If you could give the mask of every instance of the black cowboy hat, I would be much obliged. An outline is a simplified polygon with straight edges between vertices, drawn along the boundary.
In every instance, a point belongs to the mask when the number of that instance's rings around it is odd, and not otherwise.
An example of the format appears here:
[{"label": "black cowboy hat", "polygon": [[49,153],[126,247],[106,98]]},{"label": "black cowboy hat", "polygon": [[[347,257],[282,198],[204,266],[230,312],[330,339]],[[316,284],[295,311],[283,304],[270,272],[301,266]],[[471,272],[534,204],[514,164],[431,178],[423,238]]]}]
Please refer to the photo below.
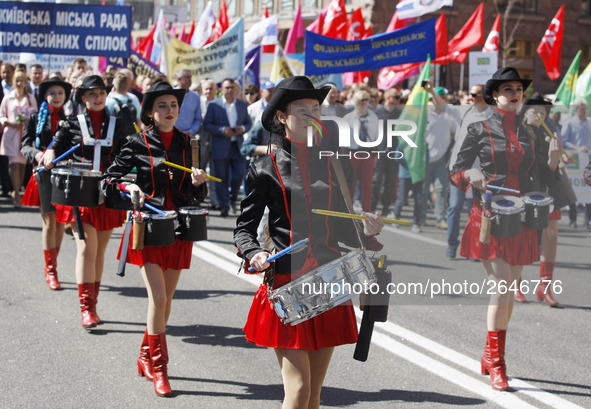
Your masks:
[{"label": "black cowboy hat", "polygon": [[154,100],[158,97],[165,95],[172,95],[176,97],[180,108],[181,107],[186,91],[185,89],[177,88],[173,88],[168,82],[162,81],[158,81],[152,85],[148,91],[144,94],[141,111],[140,118],[143,123],[148,126],[153,124],[152,118],[148,117],[148,113],[152,111]]},{"label": "black cowboy hat", "polygon": [[496,91],[502,83],[514,81],[520,82],[523,86],[525,91],[531,83],[533,81],[530,79],[525,79],[520,77],[518,72],[515,68],[511,67],[503,67],[495,72],[490,80],[487,81],[483,91],[483,95],[486,102],[490,105],[494,105],[496,104],[492,96],[493,91]]},{"label": "black cowboy hat", "polygon": [[326,85],[318,89],[316,89],[310,79],[304,76],[293,76],[283,80],[275,86],[273,97],[263,112],[261,120],[264,128],[270,132],[274,132],[273,125],[273,119],[278,109],[283,109],[291,102],[301,99],[316,99],[321,105],[332,86]]},{"label": "black cowboy hat", "polygon": [[93,89],[97,89],[104,88],[108,94],[111,90],[112,86],[107,86],[101,77],[97,75],[89,75],[84,78],[82,84],[76,88],[75,95],[75,99],[78,104],[84,104],[81,98],[84,93],[89,90]]},{"label": "black cowboy hat", "polygon": [[70,83],[63,81],[57,77],[51,77],[46,81],[42,82],[39,86],[39,94],[42,99],[45,99],[45,95],[48,89],[53,86],[61,86],[65,91],[67,101],[70,97],[72,86]]},{"label": "black cowboy hat", "polygon": [[529,98],[524,101],[524,111],[522,112],[525,112],[526,106],[542,106],[546,109],[547,113],[549,113],[553,105],[553,103],[544,99],[543,97],[538,95],[539,96],[534,96]]}]

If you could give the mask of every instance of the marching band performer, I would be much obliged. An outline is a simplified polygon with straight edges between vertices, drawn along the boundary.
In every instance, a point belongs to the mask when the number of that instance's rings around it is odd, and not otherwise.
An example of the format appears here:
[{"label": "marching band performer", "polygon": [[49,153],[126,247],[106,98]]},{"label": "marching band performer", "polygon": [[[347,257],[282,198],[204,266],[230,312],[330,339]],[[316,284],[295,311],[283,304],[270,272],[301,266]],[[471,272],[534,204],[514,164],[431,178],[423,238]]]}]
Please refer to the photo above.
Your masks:
[{"label": "marching band performer", "polygon": [[[523,101],[525,90],[532,80],[520,78],[518,71],[510,66],[498,70],[486,84],[484,91],[485,100],[490,104],[497,104],[497,112],[487,120],[471,124],[451,173],[451,180],[459,189],[466,191],[471,185],[482,192],[486,191],[488,184],[514,189],[524,194],[550,184],[556,178],[552,171],[557,169],[560,152],[557,141],[551,141],[549,151],[547,145],[539,143],[517,120],[517,111]],[[512,237],[490,237],[490,242],[486,244],[480,242],[482,204],[475,203],[462,238],[460,255],[481,260],[488,278],[496,283],[496,293],[491,295],[487,316],[487,338],[481,362],[482,374],[490,373],[492,389],[505,391],[509,390],[504,356],[506,333],[513,308],[513,295],[511,291],[500,291],[500,285],[513,288],[520,278],[523,266],[536,262],[540,254],[537,231],[524,227],[521,233]],[[480,158],[480,168],[472,168],[476,158]]]},{"label": "marching band performer", "polygon": [[[185,93],[184,89],[173,89],[168,82],[158,81],[145,93],[141,113],[141,121],[149,130],[128,136],[122,149],[105,175],[103,189],[107,197],[118,198],[121,191],[128,193],[139,192],[141,204],[146,200],[163,210],[175,210],[180,207],[192,205],[194,200],[202,201],[207,193],[203,170],[194,168],[190,177],[184,172],[169,167],[160,161],[165,160],[187,167],[193,163],[189,137],[174,127]],[[146,328],[137,362],[139,374],[153,381],[155,392],[158,396],[171,396],[172,392],[169,384],[167,371],[168,355],[165,330],[170,313],[173,296],[182,270],[190,267],[193,242],[180,241],[177,236],[175,244],[164,246],[144,246],[142,250],[134,250],[130,247],[127,251],[127,262],[139,266],[147,289],[149,299]],[[121,178],[135,167],[138,169],[136,183],[124,184]],[[126,253],[121,249],[120,256]]]},{"label": "marching band performer", "polygon": [[[539,301],[545,301],[549,306],[554,307],[559,305],[558,301],[554,298],[551,290],[558,243],[558,222],[561,218],[561,214],[560,210],[556,205],[559,199],[556,194],[556,190],[550,190],[550,193],[553,197],[555,205],[554,210],[550,213],[548,226],[542,230],[542,237],[540,261],[540,270],[539,279],[541,280],[536,290],[536,296]],[[545,100],[541,97],[533,97],[526,100],[522,109],[523,113],[524,121],[536,134],[538,143],[549,148],[549,141],[546,140],[549,136],[543,127],[536,114],[545,121],[549,113],[552,106],[551,102]],[[520,302],[526,302],[524,294],[520,291],[518,285],[518,291],[515,296],[515,301]],[[558,145],[561,152],[562,150],[562,142],[558,140]],[[561,183],[559,179],[554,186]]]},{"label": "marching band performer", "polygon": [[[295,326],[283,325],[267,297],[267,284],[275,289],[308,272],[341,256],[339,241],[353,247],[359,246],[353,223],[311,213],[312,208],[346,210],[344,198],[328,158],[319,158],[319,146],[308,147],[306,142],[309,119],[320,117],[320,105],[330,90],[328,86],[316,90],[308,77],[294,76],[281,81],[275,89],[274,96],[262,115],[262,125],[270,132],[279,135],[278,152],[266,156],[251,164],[246,181],[248,194],[241,204],[242,212],[237,221],[234,238],[240,256],[257,271],[267,271],[265,283],[260,286],[253,301],[244,330],[247,340],[261,346],[274,348],[282,374],[285,394],[283,408],[318,408],[323,381],[335,346],[356,342],[358,334],[355,316],[350,302],[340,305]],[[269,210],[269,233],[275,249],[279,251],[306,237],[310,242],[307,250],[285,256],[277,260],[272,268],[267,260],[271,255],[257,240],[257,228],[267,206]],[[379,250],[383,246],[373,237],[381,231],[384,222],[378,216],[366,213],[367,220],[362,223],[368,248]]]},{"label": "marching band performer", "polygon": [[[39,85],[39,96],[44,102],[41,106],[39,113],[32,114],[23,136],[21,151],[34,166],[43,163],[44,154],[54,136],[64,123],[67,117],[63,111],[63,105],[69,98],[72,88],[71,84],[63,81],[56,77],[53,77]],[[43,222],[42,227],[42,238],[45,260],[45,279],[51,290],[57,290],[61,288],[58,278],[57,267],[57,258],[64,234],[64,224],[57,221],[56,216],[56,209],[51,202],[51,188],[50,173],[46,171],[41,173],[34,172],[28,185],[22,200],[22,205],[40,207],[41,214]]]},{"label": "marching band performer", "polygon": [[[111,87],[105,85],[100,76],[91,75],[86,77],[76,90],[74,99],[85,108],[82,114],[70,116],[62,128],[58,130],[52,148],[47,150],[43,158],[43,165],[47,170],[53,167],[52,161],[60,154],[79,143],[81,147],[72,153],[76,161],[93,163],[93,169],[103,172],[109,167],[124,141],[125,133],[123,122],[109,116],[105,109],[106,97]],[[85,239],[81,239],[74,217],[74,210],[69,206],[57,206],[57,221],[71,224],[77,247],[76,272],[81,312],[82,326],[87,329],[95,327],[102,322],[96,312],[96,305],[102,277],[105,251],[114,228],[122,225],[124,220],[124,212],[107,208],[103,203],[96,207],[79,207]]]}]

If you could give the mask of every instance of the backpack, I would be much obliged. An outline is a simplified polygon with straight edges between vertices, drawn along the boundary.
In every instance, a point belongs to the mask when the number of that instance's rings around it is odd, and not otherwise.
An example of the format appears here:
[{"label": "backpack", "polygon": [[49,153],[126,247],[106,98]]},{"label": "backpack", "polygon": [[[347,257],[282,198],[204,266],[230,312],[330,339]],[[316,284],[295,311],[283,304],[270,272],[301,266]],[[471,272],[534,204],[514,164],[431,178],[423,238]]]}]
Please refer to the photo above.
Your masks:
[{"label": "backpack", "polygon": [[129,98],[128,98],[127,102],[123,103],[117,98],[114,99],[116,103],[114,107],[113,116],[123,121],[125,128],[130,134],[135,132],[134,124],[137,120],[137,110]]}]

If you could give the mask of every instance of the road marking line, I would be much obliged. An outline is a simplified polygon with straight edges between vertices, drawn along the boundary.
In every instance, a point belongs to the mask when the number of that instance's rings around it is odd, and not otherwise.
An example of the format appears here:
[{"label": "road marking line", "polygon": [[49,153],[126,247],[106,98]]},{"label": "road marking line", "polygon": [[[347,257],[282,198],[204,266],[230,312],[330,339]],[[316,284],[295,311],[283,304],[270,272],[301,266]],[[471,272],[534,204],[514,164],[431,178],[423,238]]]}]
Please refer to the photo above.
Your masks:
[{"label": "road marking line", "polygon": [[[476,393],[501,406],[508,408],[519,408],[530,409],[535,407],[511,394],[496,391],[491,388],[489,383],[480,381],[397,341],[382,332],[374,331],[372,341],[377,345],[396,355],[472,392]],[[401,338],[455,364],[465,368],[474,373],[480,374],[480,362],[392,322],[388,321],[384,323],[375,322],[376,328]],[[257,287],[262,283],[262,277],[258,275],[236,274],[239,263],[221,259],[218,255],[227,257],[233,253],[215,244],[205,241],[195,242],[192,253],[197,257]],[[584,408],[519,379],[511,377],[510,384],[512,388],[550,406],[557,408],[580,409]],[[361,320],[362,312],[355,306],[356,317]]]}]

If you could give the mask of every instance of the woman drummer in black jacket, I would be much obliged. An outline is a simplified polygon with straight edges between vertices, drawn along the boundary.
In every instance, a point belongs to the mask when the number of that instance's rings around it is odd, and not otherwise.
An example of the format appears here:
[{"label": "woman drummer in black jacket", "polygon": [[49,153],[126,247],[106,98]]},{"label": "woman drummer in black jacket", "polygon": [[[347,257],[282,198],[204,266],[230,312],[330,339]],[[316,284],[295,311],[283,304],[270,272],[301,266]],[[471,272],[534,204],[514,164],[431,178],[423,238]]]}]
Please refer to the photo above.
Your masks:
[{"label": "woman drummer in black jacket", "polygon": [[[81,85],[76,89],[75,100],[84,107],[83,112],[78,115],[71,115],[56,134],[54,143],[43,157],[43,164],[47,170],[53,167],[52,160],[79,143],[80,147],[71,154],[74,160],[87,168],[98,167],[95,173],[102,172],[108,168],[121,147],[125,136],[125,124],[120,120],[110,116],[105,107],[107,95],[111,88],[105,85],[101,77],[96,75],[86,76]],[[121,226],[125,217],[124,212],[106,207],[97,200],[96,207],[78,207],[85,237],[82,239],[75,222],[75,210],[70,206],[56,205],[58,222],[69,223],[72,227],[77,247],[76,272],[81,312],[82,326],[89,330],[102,322],[96,312],[96,307],[103,271],[105,251],[114,228]],[[100,181],[100,175],[90,175],[93,181]],[[99,155],[96,159],[95,152]],[[98,196],[98,185],[96,195]]]},{"label": "woman drummer in black jacket", "polygon": [[[141,120],[150,130],[128,136],[125,144],[104,177],[103,188],[106,196],[115,200],[121,196],[120,192],[130,193],[139,192],[141,205],[145,201],[163,210],[176,210],[181,207],[193,205],[195,201],[203,201],[207,192],[204,171],[194,168],[192,174],[169,167],[161,161],[165,160],[186,167],[191,167],[192,161],[189,137],[174,127],[186,90],[173,88],[167,82],[157,82],[145,93],[141,113]],[[156,395],[171,397],[172,393],[168,380],[167,370],[168,356],[165,332],[171,309],[172,299],[182,270],[190,267],[193,243],[177,239],[173,245],[151,246],[145,245],[143,250],[128,249],[127,262],[139,266],[147,288],[149,301],[147,325],[138,360],[138,373],[153,381]],[[128,185],[121,179],[134,168],[138,169],[136,182]]]},{"label": "woman drummer in black jacket", "polygon": [[[66,116],[63,111],[63,103],[69,99],[72,88],[71,84],[63,81],[56,77],[53,77],[39,85],[39,97],[44,101],[41,105],[39,113],[33,113],[29,120],[21,142],[21,151],[34,166],[41,164],[46,150],[51,143],[55,134],[66,121]],[[64,224],[57,221],[56,216],[56,209],[51,202],[51,189],[50,172],[45,172],[40,173],[34,172],[28,185],[22,200],[23,205],[39,207],[41,212],[42,220],[42,239],[45,262],[45,279],[51,290],[57,290],[61,288],[58,278],[57,267],[57,258],[62,242],[64,231]]]},{"label": "woman drummer in black jacket", "polygon": [[[555,178],[560,152],[557,142],[552,140],[549,147],[537,142],[534,134],[518,121],[517,111],[523,102],[525,90],[532,80],[520,78],[516,69],[507,67],[499,69],[486,84],[484,91],[485,101],[497,105],[497,112],[487,120],[471,124],[450,175],[452,182],[461,190],[467,190],[471,186],[484,193],[492,185],[519,191],[521,195],[551,184]],[[535,263],[540,255],[537,231],[523,226],[522,233],[509,237],[490,237],[490,243],[480,242],[482,204],[476,200],[462,238],[460,255],[474,259],[481,259],[490,283],[494,283],[494,288],[486,287],[492,291],[487,314],[487,338],[481,362],[482,374],[490,374],[492,389],[507,391],[509,387],[504,357],[506,334],[513,310],[514,292],[524,265]],[[473,167],[476,159],[480,161],[479,167]]]},{"label": "woman drummer in black jacket", "polygon": [[[307,147],[307,130],[311,119],[320,117],[320,105],[331,87],[316,89],[307,77],[295,76],[281,81],[275,89],[274,96],[262,115],[262,126],[280,137],[276,153],[267,155],[251,164],[246,181],[248,196],[241,202],[242,212],[237,221],[234,239],[240,255],[257,271],[265,271],[271,266],[267,260],[271,254],[257,241],[257,229],[266,207],[269,208],[269,233],[275,249],[280,251],[307,237],[310,243],[306,250],[279,258],[274,265],[270,288],[277,289],[299,276],[342,256],[342,244],[358,248],[360,244],[352,221],[311,214],[312,208],[347,211],[343,195],[330,161],[326,157],[319,158],[319,146]],[[282,372],[285,395],[283,408],[319,408],[321,387],[335,346],[356,342],[358,334],[355,316],[350,302],[335,307],[304,322],[291,326],[282,324],[267,297],[267,284],[262,284],[255,295],[244,330],[247,340],[261,346],[274,348]],[[361,235],[368,248],[379,251],[382,247],[373,236],[379,233],[384,223],[377,215],[367,214],[363,226],[365,236]]]}]

